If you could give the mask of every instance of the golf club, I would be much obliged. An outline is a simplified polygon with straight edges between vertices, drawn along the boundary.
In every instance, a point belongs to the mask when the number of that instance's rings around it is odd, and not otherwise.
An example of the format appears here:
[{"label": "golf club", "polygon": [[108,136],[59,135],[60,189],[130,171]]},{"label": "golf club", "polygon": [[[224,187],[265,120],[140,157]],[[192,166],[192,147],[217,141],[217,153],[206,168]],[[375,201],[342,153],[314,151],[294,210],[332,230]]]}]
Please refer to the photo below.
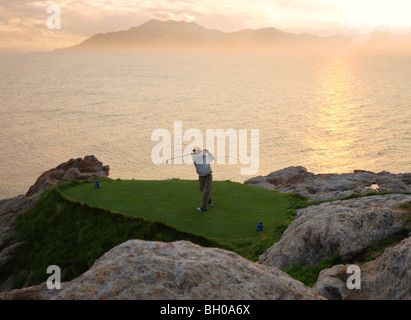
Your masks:
[{"label": "golf club", "polygon": [[169,161],[174,159],[183,157],[188,156],[194,154],[192,153],[188,154],[186,154],[181,156],[173,157],[169,159],[166,160],[166,164],[168,164]]}]

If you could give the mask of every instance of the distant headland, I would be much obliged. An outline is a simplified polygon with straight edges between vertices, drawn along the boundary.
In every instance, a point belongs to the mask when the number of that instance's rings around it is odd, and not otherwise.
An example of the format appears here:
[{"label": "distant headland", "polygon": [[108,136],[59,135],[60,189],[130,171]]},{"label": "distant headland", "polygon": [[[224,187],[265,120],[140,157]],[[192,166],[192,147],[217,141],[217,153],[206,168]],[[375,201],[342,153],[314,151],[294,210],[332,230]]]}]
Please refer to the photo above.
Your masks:
[{"label": "distant headland", "polygon": [[228,50],[260,50],[293,51],[297,50],[356,51],[411,51],[411,43],[409,34],[398,35],[385,32],[373,32],[359,36],[350,36],[336,35],[324,37],[306,34],[296,34],[284,32],[275,28],[249,29],[229,33],[217,30],[210,30],[194,22],[150,20],[139,26],[124,30],[96,34],[77,45],[67,48],[59,49],[55,51],[95,51],[161,49]]}]

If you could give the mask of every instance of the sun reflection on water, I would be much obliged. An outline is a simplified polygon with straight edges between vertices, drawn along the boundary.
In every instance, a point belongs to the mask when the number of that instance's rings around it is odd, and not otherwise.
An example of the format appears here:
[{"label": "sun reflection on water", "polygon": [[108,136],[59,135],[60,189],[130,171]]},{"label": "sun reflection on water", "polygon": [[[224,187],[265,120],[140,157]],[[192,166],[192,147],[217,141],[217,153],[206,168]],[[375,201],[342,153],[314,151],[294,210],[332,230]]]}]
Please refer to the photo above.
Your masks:
[{"label": "sun reflection on water", "polygon": [[333,172],[346,172],[350,170],[355,161],[364,151],[358,143],[359,137],[358,107],[362,104],[355,99],[360,88],[360,84],[355,82],[352,73],[356,71],[351,68],[349,58],[340,56],[334,56],[327,58],[318,70],[319,84],[315,94],[313,103],[316,107],[316,111],[311,114],[313,125],[311,129],[311,134],[307,135],[306,147],[311,150],[316,152],[310,152],[308,161],[317,164],[322,164]]}]

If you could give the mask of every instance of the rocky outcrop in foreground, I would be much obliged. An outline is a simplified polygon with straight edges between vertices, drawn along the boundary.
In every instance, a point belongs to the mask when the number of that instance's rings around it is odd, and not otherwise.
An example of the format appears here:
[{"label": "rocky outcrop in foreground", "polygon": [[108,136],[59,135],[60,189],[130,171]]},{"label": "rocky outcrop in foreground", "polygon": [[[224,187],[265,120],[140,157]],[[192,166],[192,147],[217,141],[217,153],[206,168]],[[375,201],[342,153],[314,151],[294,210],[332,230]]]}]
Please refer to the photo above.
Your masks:
[{"label": "rocky outcrop in foreground", "polygon": [[[90,155],[83,158],[72,159],[59,165],[55,168],[44,172],[30,188],[25,195],[20,195],[16,197],[0,201],[0,248],[2,248],[0,252],[0,269],[8,261],[19,245],[19,243],[14,242],[10,242],[7,246],[2,249],[4,241],[9,237],[15,235],[16,231],[13,225],[17,218],[28,209],[34,206],[41,194],[50,187],[59,183],[66,182],[74,179],[79,180],[83,180],[93,178],[106,178],[109,174],[109,165],[104,166],[94,155]],[[11,277],[0,285],[0,292],[7,290],[11,287],[16,277]]]},{"label": "rocky outcrop in foreground", "polygon": [[133,299],[183,299],[198,300],[205,299],[232,300],[243,299],[299,300],[303,299],[318,300],[325,298],[278,269],[252,262],[232,252],[216,248],[207,248],[196,245],[188,241],[177,241],[172,243],[154,242],[139,240],[130,240],[113,248],[96,261],[89,270],[77,278],[67,283],[61,283],[61,290],[48,290],[44,284],[29,288],[9,291],[0,295],[0,299]]},{"label": "rocky outcrop in foreground", "polygon": [[411,201],[411,194],[390,194],[378,196],[370,196],[345,200],[331,201],[297,210],[297,218],[287,227],[280,240],[262,254],[259,260],[262,264],[284,268],[290,267],[293,261],[301,265],[315,265],[323,259],[330,257],[336,253],[340,254],[343,260],[349,260],[368,246],[378,241],[388,237],[400,231],[405,225],[405,221],[409,213],[398,207],[402,204]]},{"label": "rocky outcrop in foreground", "polygon": [[351,273],[347,275],[347,265],[337,265],[331,268],[321,271],[319,279],[312,289],[329,299],[336,300],[356,300],[360,299],[383,300],[411,300],[411,238],[407,238],[395,247],[387,248],[383,254],[374,260],[359,266],[360,270],[360,289],[348,289],[347,284],[347,280]]},{"label": "rocky outcrop in foreground", "polygon": [[291,193],[295,192],[303,195],[313,200],[321,200],[334,199],[346,197],[354,193],[364,194],[369,193],[374,191],[383,192],[393,191],[398,192],[411,192],[411,173],[398,174],[394,174],[384,171],[378,173],[362,170],[356,170],[352,173],[334,174],[316,174],[308,172],[306,168],[299,166],[293,166],[281,170],[275,171],[265,176],[254,177],[245,181],[244,183],[263,187],[285,193]]}]

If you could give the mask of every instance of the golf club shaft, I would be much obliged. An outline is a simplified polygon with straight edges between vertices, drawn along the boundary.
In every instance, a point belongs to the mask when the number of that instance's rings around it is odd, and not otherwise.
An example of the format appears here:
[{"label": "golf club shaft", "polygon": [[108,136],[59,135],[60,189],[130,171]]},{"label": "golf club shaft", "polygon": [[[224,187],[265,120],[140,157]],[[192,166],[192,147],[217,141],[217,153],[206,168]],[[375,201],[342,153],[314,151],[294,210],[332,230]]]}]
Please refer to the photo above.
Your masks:
[{"label": "golf club shaft", "polygon": [[166,160],[166,163],[169,161],[174,159],[183,157],[191,155],[191,152],[190,154],[186,154],[181,156],[173,157],[171,158]]}]

